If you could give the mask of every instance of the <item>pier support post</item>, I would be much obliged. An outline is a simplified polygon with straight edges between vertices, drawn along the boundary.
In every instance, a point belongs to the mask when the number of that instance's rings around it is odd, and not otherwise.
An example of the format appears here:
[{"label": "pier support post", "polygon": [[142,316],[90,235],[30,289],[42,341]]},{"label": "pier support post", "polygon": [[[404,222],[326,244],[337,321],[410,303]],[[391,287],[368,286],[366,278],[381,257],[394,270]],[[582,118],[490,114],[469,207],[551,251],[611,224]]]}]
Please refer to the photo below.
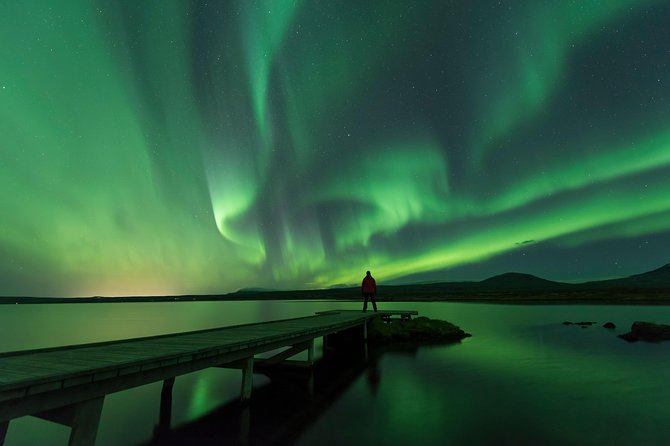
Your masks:
[{"label": "pier support post", "polygon": [[103,405],[104,401],[104,397],[98,398],[82,402],[75,405],[71,425],[71,431],[68,446],[94,446],[96,438]]},{"label": "pier support post", "polygon": [[9,421],[2,421],[4,422],[0,422],[0,446],[2,446],[4,443],[7,431],[8,431]]},{"label": "pier support post", "polygon": [[315,348],[315,344],[314,339],[310,339],[308,347],[307,350],[307,356],[308,356],[307,360],[310,366],[314,364]]},{"label": "pier support post", "polygon": [[241,401],[244,403],[250,399],[253,385],[253,370],[254,358],[253,356],[243,360],[242,371]]},{"label": "pier support post", "polygon": [[104,396],[32,414],[35,417],[66,426],[71,428],[68,446],[93,446],[96,438],[104,401]]},{"label": "pier support post", "polygon": [[169,431],[171,427],[172,397],[172,391],[176,377],[172,377],[163,381],[163,387],[162,385],[159,415],[159,422],[155,429],[155,433],[160,434]]},{"label": "pier support post", "polygon": [[253,385],[254,361],[254,357],[252,356],[247,358],[228,363],[226,363],[216,366],[222,368],[230,368],[241,369],[242,373],[242,380],[240,401],[243,403],[247,402],[250,398]]}]

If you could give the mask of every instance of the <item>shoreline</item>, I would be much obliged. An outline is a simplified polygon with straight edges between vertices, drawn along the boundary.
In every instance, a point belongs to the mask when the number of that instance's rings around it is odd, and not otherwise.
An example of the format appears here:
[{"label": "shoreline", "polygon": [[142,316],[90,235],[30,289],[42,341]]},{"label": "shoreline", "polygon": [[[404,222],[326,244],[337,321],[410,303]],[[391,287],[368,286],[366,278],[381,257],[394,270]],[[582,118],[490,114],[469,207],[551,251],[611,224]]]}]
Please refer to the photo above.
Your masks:
[{"label": "shoreline", "polygon": [[[377,302],[382,305],[397,303],[431,302],[468,303],[526,305],[648,305],[662,306],[670,305],[670,290],[662,289],[622,290],[601,290],[573,292],[519,291],[484,292],[480,293],[418,293],[414,296],[398,295],[378,295]],[[330,290],[317,290],[315,291],[291,291],[244,293],[236,293],[224,295],[143,296],[127,297],[0,297],[0,305],[54,304],[129,303],[201,302],[223,301],[227,302],[242,301],[326,301],[363,302],[354,292],[341,293]]]}]

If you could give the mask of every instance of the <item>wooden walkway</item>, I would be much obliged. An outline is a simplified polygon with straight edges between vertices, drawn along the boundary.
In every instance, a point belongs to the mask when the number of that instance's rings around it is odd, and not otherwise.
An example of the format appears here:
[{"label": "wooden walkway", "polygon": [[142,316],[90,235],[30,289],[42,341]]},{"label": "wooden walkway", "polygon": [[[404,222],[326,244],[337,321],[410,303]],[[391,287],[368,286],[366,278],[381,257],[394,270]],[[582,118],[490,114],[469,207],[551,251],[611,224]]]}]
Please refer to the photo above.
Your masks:
[{"label": "wooden walkway", "polygon": [[[376,313],[353,311],[330,311],[307,317],[144,338],[0,354],[0,446],[3,442],[11,419],[27,415],[32,415],[72,427],[69,445],[90,445],[94,444],[105,395],[157,381],[164,380],[164,391],[171,390],[175,377],[209,367],[230,367],[242,369],[242,399],[249,399],[251,391],[254,355],[283,348],[285,350],[264,361],[275,365],[303,351],[308,351],[307,366],[313,362],[315,338],[354,329],[361,329],[361,341],[366,335],[367,322]],[[385,316],[398,315],[405,318],[416,312],[398,311],[385,311]]]}]

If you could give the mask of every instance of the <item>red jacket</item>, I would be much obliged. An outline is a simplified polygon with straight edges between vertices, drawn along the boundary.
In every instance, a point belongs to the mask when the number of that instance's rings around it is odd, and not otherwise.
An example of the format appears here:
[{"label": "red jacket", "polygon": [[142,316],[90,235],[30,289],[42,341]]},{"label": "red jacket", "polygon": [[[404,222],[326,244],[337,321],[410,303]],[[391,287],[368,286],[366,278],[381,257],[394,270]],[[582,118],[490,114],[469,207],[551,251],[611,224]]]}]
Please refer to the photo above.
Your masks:
[{"label": "red jacket", "polygon": [[375,279],[371,276],[366,275],[363,280],[362,283],[362,293],[376,293],[376,283]]}]

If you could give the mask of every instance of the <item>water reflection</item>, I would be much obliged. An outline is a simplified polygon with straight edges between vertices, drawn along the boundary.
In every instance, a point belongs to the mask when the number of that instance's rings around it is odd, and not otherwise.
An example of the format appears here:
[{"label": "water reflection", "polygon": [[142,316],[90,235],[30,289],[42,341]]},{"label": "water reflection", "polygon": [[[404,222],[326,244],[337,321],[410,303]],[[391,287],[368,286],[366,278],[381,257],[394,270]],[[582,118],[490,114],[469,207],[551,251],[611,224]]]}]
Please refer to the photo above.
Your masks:
[{"label": "water reflection", "polygon": [[[372,354],[359,351],[344,366],[336,357],[324,357],[311,376],[276,377],[273,383],[257,374],[251,404],[244,409],[234,402],[240,391],[240,370],[208,369],[176,378],[171,415],[171,429],[153,432],[160,419],[161,382],[107,396],[97,442],[100,446],[124,444],[273,444],[316,445],[497,444],[558,444],[593,445],[666,444],[670,434],[667,405],[670,395],[670,344],[628,344],[615,337],[637,319],[670,324],[670,307],[600,306],[561,305],[539,306],[436,303],[392,303],[394,309],[419,310],[421,315],[452,321],[475,335],[454,346],[413,349]],[[303,316],[334,308],[357,309],[360,303],[332,302],[207,302],[170,304],[146,304],[11,306],[0,312],[1,351],[191,330],[263,320]],[[67,445],[68,429],[26,416],[11,423],[5,445]],[[598,326],[583,328],[561,325],[566,320],[614,321],[618,328],[613,332]]]},{"label": "water reflection", "polygon": [[[157,429],[154,438],[145,445],[206,445],[210,444],[275,445],[293,444],[297,438],[327,411],[358,380],[365,376],[369,390],[373,395],[378,392],[382,377],[380,357],[389,350],[359,344],[325,350],[322,358],[316,362],[312,369],[290,368],[272,371],[270,382],[254,389],[251,400],[246,405],[236,400],[226,403],[202,417],[172,429],[167,429],[164,419],[162,429]],[[402,352],[414,354],[417,348],[404,346]]]},{"label": "water reflection", "polygon": [[372,394],[375,395],[378,393],[379,387],[381,380],[381,371],[377,360],[375,359],[370,361],[370,364],[367,369],[367,380],[369,388]]}]

